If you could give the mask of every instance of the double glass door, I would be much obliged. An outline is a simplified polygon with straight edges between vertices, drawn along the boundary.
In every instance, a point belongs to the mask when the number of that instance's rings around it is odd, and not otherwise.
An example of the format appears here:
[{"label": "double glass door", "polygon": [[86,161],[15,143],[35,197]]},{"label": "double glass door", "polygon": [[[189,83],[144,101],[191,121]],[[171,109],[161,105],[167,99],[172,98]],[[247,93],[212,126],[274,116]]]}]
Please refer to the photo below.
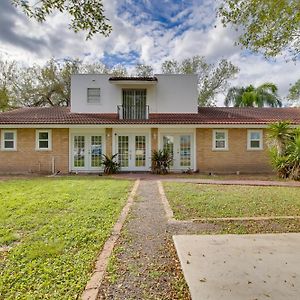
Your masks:
[{"label": "double glass door", "polygon": [[146,111],[146,89],[123,89],[123,103],[122,107],[123,107],[122,115],[123,119],[146,119],[147,112]]},{"label": "double glass door", "polygon": [[149,165],[147,157],[148,147],[148,136],[144,134],[122,134],[117,136],[117,141],[116,139],[117,147],[118,159],[122,170],[144,171],[149,169]]},{"label": "double glass door", "polygon": [[88,171],[99,170],[102,166],[101,167],[102,162],[103,146],[103,136],[95,134],[91,135],[89,134],[77,134],[72,136],[72,166],[74,170],[84,170]]},{"label": "double glass door", "polygon": [[171,166],[172,169],[177,170],[183,170],[193,168],[192,153],[192,135],[186,134],[162,134],[162,141],[163,149],[167,149],[170,153],[173,159]]}]

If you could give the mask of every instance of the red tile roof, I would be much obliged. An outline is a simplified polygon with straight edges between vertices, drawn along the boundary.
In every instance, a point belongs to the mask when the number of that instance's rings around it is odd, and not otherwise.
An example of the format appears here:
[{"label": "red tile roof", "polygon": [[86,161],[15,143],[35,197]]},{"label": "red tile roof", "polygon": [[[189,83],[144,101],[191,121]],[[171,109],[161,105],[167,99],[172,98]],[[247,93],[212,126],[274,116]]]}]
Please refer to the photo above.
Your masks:
[{"label": "red tile roof", "polygon": [[198,113],[158,113],[150,114],[148,120],[120,120],[117,114],[85,113],[71,113],[69,107],[36,107],[34,108],[22,108],[6,112],[0,113],[0,124],[89,124],[176,124],[263,124],[268,124],[282,120],[288,120],[295,124],[300,124],[300,108],[246,108],[200,107]]}]

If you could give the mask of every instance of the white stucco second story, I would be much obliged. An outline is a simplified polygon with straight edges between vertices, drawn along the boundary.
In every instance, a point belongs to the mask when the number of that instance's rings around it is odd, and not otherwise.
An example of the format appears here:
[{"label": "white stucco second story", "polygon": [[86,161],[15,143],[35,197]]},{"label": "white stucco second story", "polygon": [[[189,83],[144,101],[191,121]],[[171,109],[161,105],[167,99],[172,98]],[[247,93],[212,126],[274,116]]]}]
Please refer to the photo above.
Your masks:
[{"label": "white stucco second story", "polygon": [[198,95],[197,88],[197,75],[169,75],[161,74],[146,78],[126,77],[112,77],[111,75],[97,74],[78,74],[72,76],[71,83],[71,111],[77,113],[119,113],[120,117],[141,118],[146,117],[150,113],[197,113],[197,99]]}]

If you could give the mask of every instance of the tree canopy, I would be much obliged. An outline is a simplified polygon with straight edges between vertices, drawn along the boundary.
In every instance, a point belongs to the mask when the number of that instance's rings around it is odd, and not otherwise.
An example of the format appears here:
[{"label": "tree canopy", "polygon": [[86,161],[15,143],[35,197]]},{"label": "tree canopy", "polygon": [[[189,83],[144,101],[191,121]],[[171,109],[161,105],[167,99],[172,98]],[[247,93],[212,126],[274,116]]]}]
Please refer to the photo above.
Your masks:
[{"label": "tree canopy", "polygon": [[221,18],[222,22],[225,26],[231,24],[241,33],[239,37],[238,43],[246,48],[256,52],[262,53],[267,57],[274,57],[280,54],[285,54],[287,58],[291,58],[295,60],[300,57],[300,0],[223,0],[223,3],[219,9],[218,13]]},{"label": "tree canopy", "polygon": [[69,26],[74,32],[84,31],[87,33],[86,38],[88,39],[92,38],[95,34],[99,33],[105,36],[108,36],[112,30],[112,26],[108,22],[110,21],[105,17],[102,0],[44,0],[36,1],[32,4],[27,0],[12,0],[12,2],[16,7],[20,7],[27,16],[36,20],[41,23],[46,21],[47,17],[56,11],[69,14],[71,18]]},{"label": "tree canopy", "polygon": [[290,88],[289,90],[288,101],[289,99],[292,103],[296,103],[298,101],[300,105],[300,79],[294,83]]},{"label": "tree canopy", "polygon": [[214,106],[216,102],[216,95],[220,93],[224,93],[229,85],[228,81],[233,78],[239,71],[238,67],[235,66],[230,62],[224,59],[223,59],[216,64],[211,64],[207,63],[204,57],[198,56],[193,56],[193,57],[185,59],[181,61],[171,60],[164,61],[161,66],[162,73],[169,74],[198,74],[198,89],[199,91],[198,102],[200,106]]},{"label": "tree canopy", "polygon": [[282,103],[277,93],[278,89],[276,85],[272,83],[264,83],[256,88],[252,85],[245,87],[231,87],[228,92],[224,103],[226,107],[232,105],[235,107],[262,107],[266,106],[275,107],[281,107]]}]

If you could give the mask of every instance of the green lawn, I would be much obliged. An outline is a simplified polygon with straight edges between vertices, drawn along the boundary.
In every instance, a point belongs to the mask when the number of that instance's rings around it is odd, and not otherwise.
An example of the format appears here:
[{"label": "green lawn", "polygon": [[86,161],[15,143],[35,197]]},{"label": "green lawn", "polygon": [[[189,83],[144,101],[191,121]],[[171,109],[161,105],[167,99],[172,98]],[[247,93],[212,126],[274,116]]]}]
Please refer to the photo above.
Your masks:
[{"label": "green lawn", "polygon": [[181,220],[195,219],[199,218],[238,217],[279,216],[300,216],[300,188],[294,187],[268,187],[246,186],[233,185],[229,186],[221,185],[201,185],[190,183],[177,183],[165,182],[164,186],[167,198],[173,210],[175,218]]},{"label": "green lawn", "polygon": [[124,205],[132,185],[129,181],[106,180],[95,177],[68,177],[62,178],[0,181],[0,299],[75,299],[83,290],[90,276],[94,261],[99,251],[110,234],[112,228],[118,217],[120,212]]}]

